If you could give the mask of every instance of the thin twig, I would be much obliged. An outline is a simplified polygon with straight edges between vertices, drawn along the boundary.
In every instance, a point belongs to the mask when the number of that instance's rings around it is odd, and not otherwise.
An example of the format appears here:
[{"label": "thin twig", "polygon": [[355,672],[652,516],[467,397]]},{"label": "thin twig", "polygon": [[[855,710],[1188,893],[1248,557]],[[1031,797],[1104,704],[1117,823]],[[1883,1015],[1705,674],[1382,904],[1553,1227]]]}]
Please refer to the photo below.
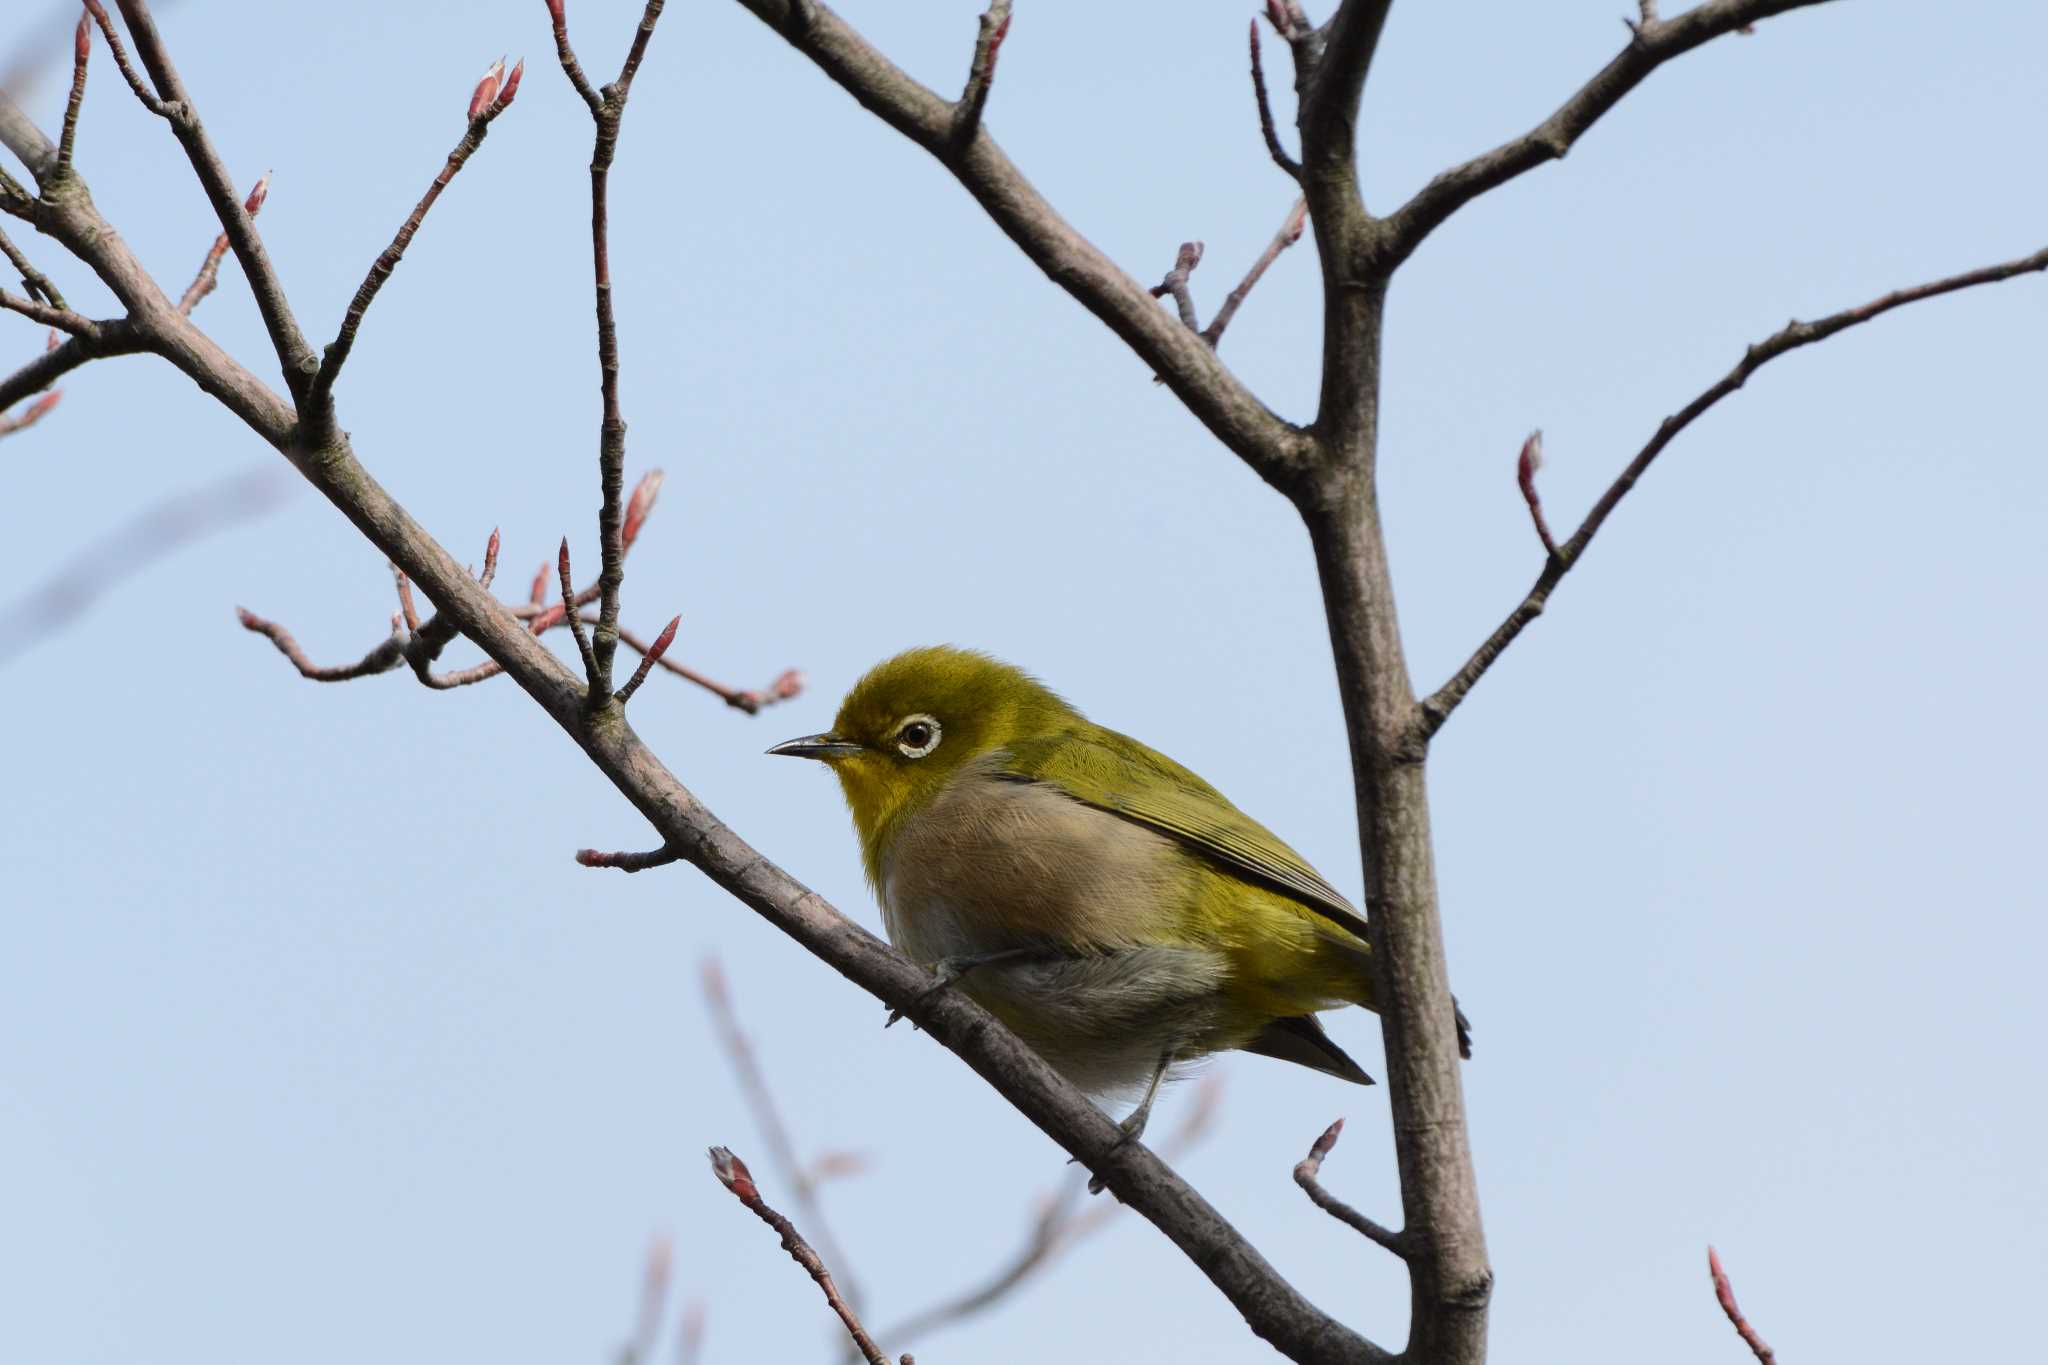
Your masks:
[{"label": "thin twig", "polygon": [[67,309],[53,306],[30,298],[15,295],[0,289],[0,310],[11,311],[68,334],[78,335],[90,332],[94,326],[93,321]]},{"label": "thin twig", "polygon": [[232,246],[255,300],[288,389],[295,396],[303,395],[319,365],[292,312],[279,277],[216,148],[212,142],[156,28],[146,0],[118,0],[139,57],[163,100],[163,111]]},{"label": "thin twig", "polygon": [[334,341],[327,347],[307,399],[316,411],[325,411],[331,402],[332,389],[351,352],[363,318],[383,285],[390,277],[433,205],[485,139],[491,123],[514,101],[523,73],[523,60],[505,77],[502,59],[487,72],[472,93],[465,130],[443,165],[385,250],[376,258],[347,308]]},{"label": "thin twig", "polygon": [[826,1266],[789,1220],[764,1202],[743,1160],[723,1146],[711,1148],[709,1153],[715,1176],[741,1203],[779,1234],[782,1246],[819,1286],[832,1310],[838,1315],[869,1365],[889,1365],[888,1359],[865,1330],[851,1306],[847,1303]]},{"label": "thin twig", "polygon": [[614,694],[614,699],[622,706],[626,705],[645,680],[653,666],[663,657],[675,638],[680,620],[679,614],[667,624],[650,647],[643,651],[641,662],[626,684]]},{"label": "thin twig", "polygon": [[[1103,1228],[1121,1212],[1122,1205],[1084,1198],[1088,1179],[1077,1171],[1057,1189],[1042,1196],[1019,1251],[977,1286],[923,1310],[882,1334],[883,1339],[915,1343],[938,1329],[970,1317],[990,1307],[1049,1266],[1062,1253]],[[1155,1149],[1162,1160],[1175,1163],[1209,1133],[1219,1108],[1223,1089],[1220,1076],[1212,1075],[1204,1078],[1179,1126]]]},{"label": "thin twig", "polygon": [[632,1334],[621,1348],[617,1358],[620,1365],[643,1365],[651,1356],[667,1300],[673,1259],[672,1245],[668,1237],[656,1237],[651,1241],[644,1261],[641,1288]]},{"label": "thin twig", "polygon": [[1010,26],[1012,15],[1012,0],[991,0],[989,7],[978,19],[978,29],[969,72],[961,97],[954,107],[951,141],[956,151],[967,146],[977,136],[992,87],[1000,50]]},{"label": "thin twig", "polygon": [[1181,244],[1178,250],[1175,263],[1159,284],[1151,288],[1150,293],[1156,298],[1172,295],[1183,326],[1193,332],[1200,333],[1201,328],[1189,285],[1189,278],[1193,270],[1199,266],[1205,249],[1201,241],[1188,241]]},{"label": "thin twig", "polygon": [[[228,236],[224,232],[217,235],[196,276],[179,300],[178,309],[181,314],[189,317],[198,304],[216,288],[220,266],[230,247]],[[253,219],[266,202],[270,172],[266,172],[255,184],[244,202],[244,210]]]},{"label": "thin twig", "polygon": [[574,858],[580,865],[590,868],[608,868],[633,873],[671,864],[683,858],[681,852],[665,846],[648,852],[604,851],[588,848],[578,850]]},{"label": "thin twig", "polygon": [[[1288,154],[1280,142],[1269,98],[1263,70],[1258,20],[1254,17],[1249,26],[1249,44],[1251,75],[1262,135],[1270,154],[1276,165],[1297,182],[1301,181],[1302,171],[1300,163]],[[1280,18],[1269,15],[1269,19],[1278,27]]]},{"label": "thin twig", "polygon": [[35,267],[7,236],[4,231],[0,231],[0,251],[20,275],[25,293],[51,306],[68,310],[68,305],[53,283]]},{"label": "thin twig", "polygon": [[1300,240],[1305,226],[1307,210],[1306,198],[1297,200],[1282,225],[1241,281],[1229,294],[1208,327],[1201,332],[1204,340],[1214,347],[1239,308],[1263,275],[1283,252]]},{"label": "thin twig", "polygon": [[58,155],[59,168],[68,168],[72,163],[77,122],[86,88],[88,66],[91,49],[92,20],[89,14],[81,13],[75,32],[73,78],[62,123]]},{"label": "thin twig", "polygon": [[1333,1122],[1312,1145],[1306,1157],[1293,1168],[1293,1176],[1295,1181],[1318,1207],[1398,1257],[1406,1259],[1409,1253],[1408,1243],[1404,1234],[1389,1229],[1364,1215],[1329,1193],[1318,1181],[1321,1165],[1337,1142],[1344,1122],[1341,1118]]},{"label": "thin twig", "polygon": [[817,1195],[817,1179],[800,1157],[753,1048],[738,1019],[723,970],[716,958],[706,957],[700,965],[702,987],[718,1038],[737,1076],[743,1096],[783,1178],[791,1188],[800,1215],[832,1262],[843,1267],[845,1297],[857,1310],[862,1299],[857,1286],[844,1268],[850,1264],[831,1232]]},{"label": "thin twig", "polygon": [[[608,245],[608,184],[628,95],[664,6],[664,0],[648,0],[619,77],[600,92],[591,91],[569,45],[560,0],[548,0],[564,72],[590,107],[596,130],[590,169],[592,217],[592,254],[602,410],[599,449],[601,496],[599,515],[601,565],[598,579],[600,614],[586,658],[590,706],[600,705],[609,697],[618,633],[625,552],[623,486],[626,428],[621,409],[618,384],[620,364]],[[580,621],[572,625],[582,640]]]},{"label": "thin twig", "polygon": [[1809,322],[1794,321],[1748,349],[1734,368],[1660,425],[1655,434],[1600,497],[1572,537],[1556,549],[1521,602],[1450,679],[1416,707],[1415,735],[1422,742],[1433,736],[1503,652],[1530,622],[1542,613],[1553,590],[1580,559],[1607,518],[1672,440],[1718,402],[1740,389],[1757,369],[1784,354],[1820,341],[1907,304],[2048,269],[2048,247],[2024,257],[1889,293],[1868,303]]},{"label": "thin twig", "polygon": [[564,613],[576,642],[585,670],[590,689],[589,698],[594,699],[604,695],[599,686],[599,677],[589,635],[585,632],[580,614],[574,608],[575,595],[572,583],[570,553],[566,536],[560,546],[557,566]]},{"label": "thin twig", "polygon": [[1760,1337],[1741,1312],[1736,1302],[1731,1285],[1715,1249],[1710,1245],[1708,1249],[1708,1260],[1711,1278],[1717,1299],[1725,1315],[1761,1365],[1774,1365],[1774,1352]]},{"label": "thin twig", "polygon": [[263,635],[271,641],[303,677],[316,682],[341,682],[382,673],[397,667],[403,662],[403,636],[397,631],[354,664],[335,666],[314,665],[285,627],[237,607],[237,618],[245,629]]},{"label": "thin twig", "polygon": [[84,6],[102,32],[118,69],[140,103],[153,114],[168,118],[171,112],[167,104],[152,92],[131,63],[124,44],[101,0],[83,0]]},{"label": "thin twig", "polygon": [[1644,7],[1645,22],[1632,28],[1629,44],[1546,119],[1527,133],[1437,175],[1385,221],[1381,236],[1380,269],[1390,271],[1412,253],[1435,228],[1467,203],[1538,166],[1564,157],[1580,136],[1661,65],[1717,37],[1744,30],[1755,21],[1826,0],[1706,0],[1670,20],[1657,20],[1654,5]]}]

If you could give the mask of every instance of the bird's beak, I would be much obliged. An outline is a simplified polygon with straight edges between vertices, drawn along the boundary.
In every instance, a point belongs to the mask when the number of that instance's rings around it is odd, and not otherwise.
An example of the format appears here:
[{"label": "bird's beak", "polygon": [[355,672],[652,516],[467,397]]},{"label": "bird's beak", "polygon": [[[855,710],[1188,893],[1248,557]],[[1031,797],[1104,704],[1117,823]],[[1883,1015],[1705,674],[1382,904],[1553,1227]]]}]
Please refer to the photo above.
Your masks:
[{"label": "bird's beak", "polygon": [[830,760],[854,755],[863,751],[863,745],[828,733],[824,733],[787,740],[765,751],[771,755],[793,756],[821,760]]}]

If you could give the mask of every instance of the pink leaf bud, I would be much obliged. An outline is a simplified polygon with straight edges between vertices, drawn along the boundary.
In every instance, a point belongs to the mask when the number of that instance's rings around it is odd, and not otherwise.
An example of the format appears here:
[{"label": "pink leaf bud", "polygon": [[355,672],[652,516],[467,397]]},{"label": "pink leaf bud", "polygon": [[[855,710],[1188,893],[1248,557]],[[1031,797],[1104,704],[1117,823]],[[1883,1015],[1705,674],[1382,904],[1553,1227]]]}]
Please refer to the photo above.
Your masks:
[{"label": "pink leaf bud", "polygon": [[269,181],[272,172],[267,171],[253,186],[244,204],[245,212],[252,217],[259,213],[267,197]]},{"label": "pink leaf bud", "polygon": [[523,76],[524,62],[522,58],[513,68],[495,102],[495,107],[501,111],[513,102]]},{"label": "pink leaf bud", "polygon": [[560,26],[565,23],[565,9],[564,0],[545,0],[554,25]]},{"label": "pink leaf bud", "polygon": [[1518,480],[1526,485],[1532,481],[1535,474],[1541,469],[1543,461],[1542,434],[1539,428],[1531,433],[1521,449],[1518,461]]},{"label": "pink leaf bud", "polygon": [[89,58],[91,47],[92,21],[89,13],[82,13],[75,31],[75,61],[80,66],[84,66]]},{"label": "pink leaf bud", "polygon": [[502,57],[490,67],[475,88],[468,106],[468,118],[475,122],[496,100],[505,69]]},{"label": "pink leaf bud", "polygon": [[758,1190],[744,1161],[728,1149],[721,1146],[709,1149],[709,1156],[716,1176],[724,1186],[744,1200],[759,1200]]},{"label": "pink leaf bud", "polygon": [[663,471],[655,468],[644,475],[631,494],[624,514],[621,535],[622,548],[628,548],[633,544],[656,500],[665,477]]}]

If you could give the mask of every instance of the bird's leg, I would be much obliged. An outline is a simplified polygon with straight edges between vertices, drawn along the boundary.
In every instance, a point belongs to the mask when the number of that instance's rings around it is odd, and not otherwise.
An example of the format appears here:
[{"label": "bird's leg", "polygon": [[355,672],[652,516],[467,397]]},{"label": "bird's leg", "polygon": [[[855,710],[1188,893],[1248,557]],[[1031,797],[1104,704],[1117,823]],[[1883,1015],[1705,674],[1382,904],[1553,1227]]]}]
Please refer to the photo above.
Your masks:
[{"label": "bird's leg", "polygon": [[[1174,1053],[1170,1051],[1161,1056],[1144,1096],[1134,1110],[1119,1123],[1121,1135],[1109,1150],[1114,1152],[1126,1144],[1138,1139],[1146,1128],[1151,1110],[1163,1081],[1175,1059]],[[1106,1187],[1100,1175],[1090,1177],[1088,1187],[1090,1194],[1099,1194]]]},{"label": "bird's leg", "polygon": [[[1033,946],[1007,949],[984,953],[955,955],[941,958],[931,966],[936,981],[919,995],[912,1008],[920,1006],[934,994],[947,988],[977,968],[1001,962],[1029,958],[1058,958],[1065,955],[1055,950]],[[904,1010],[890,1008],[885,1024],[885,1029],[905,1017]]]}]

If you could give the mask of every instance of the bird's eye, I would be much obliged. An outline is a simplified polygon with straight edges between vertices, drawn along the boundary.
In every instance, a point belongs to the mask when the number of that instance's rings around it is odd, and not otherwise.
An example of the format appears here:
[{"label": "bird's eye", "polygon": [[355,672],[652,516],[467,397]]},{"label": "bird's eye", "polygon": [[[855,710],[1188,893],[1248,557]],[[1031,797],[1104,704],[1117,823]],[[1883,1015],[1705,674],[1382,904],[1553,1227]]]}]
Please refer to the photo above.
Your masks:
[{"label": "bird's eye", "polygon": [[939,745],[941,737],[941,729],[938,720],[928,715],[920,714],[909,717],[900,724],[897,733],[897,743],[899,750],[904,756],[915,759],[925,757]]}]

